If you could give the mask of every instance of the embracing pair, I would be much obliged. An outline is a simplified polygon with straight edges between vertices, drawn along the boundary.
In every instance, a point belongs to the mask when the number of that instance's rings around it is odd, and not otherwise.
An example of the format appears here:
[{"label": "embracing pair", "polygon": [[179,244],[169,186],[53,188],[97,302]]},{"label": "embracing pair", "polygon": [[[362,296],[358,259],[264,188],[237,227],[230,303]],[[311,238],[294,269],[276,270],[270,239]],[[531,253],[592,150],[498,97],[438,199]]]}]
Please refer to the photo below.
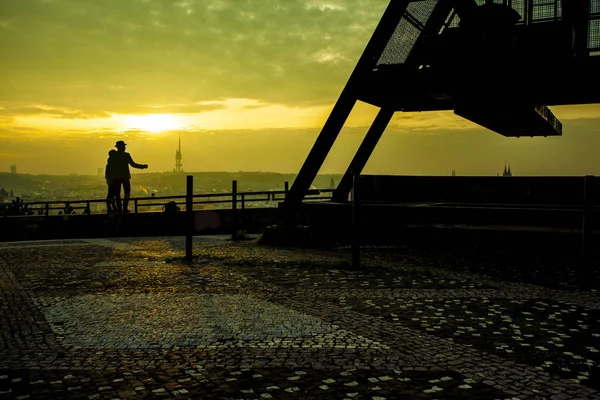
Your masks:
[{"label": "embracing pair", "polygon": [[[116,211],[120,213],[129,213],[128,206],[131,190],[129,166],[139,169],[148,169],[148,164],[136,164],[129,153],[125,152],[126,144],[123,140],[115,142],[117,150],[110,150],[105,171],[105,178],[108,186],[107,205],[107,209],[108,213]],[[121,185],[124,193],[123,201],[121,204]]]}]

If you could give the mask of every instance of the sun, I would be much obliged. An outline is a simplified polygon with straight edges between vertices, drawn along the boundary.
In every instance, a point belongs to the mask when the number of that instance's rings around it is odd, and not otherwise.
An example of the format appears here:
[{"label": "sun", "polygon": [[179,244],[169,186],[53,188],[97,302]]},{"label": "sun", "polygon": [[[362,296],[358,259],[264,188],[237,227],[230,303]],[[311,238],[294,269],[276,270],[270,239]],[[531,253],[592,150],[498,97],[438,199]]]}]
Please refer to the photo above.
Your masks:
[{"label": "sun", "polygon": [[125,129],[137,129],[148,132],[157,133],[169,130],[177,129],[181,127],[180,121],[172,115],[168,114],[150,114],[146,115],[136,115],[126,116],[124,121]]}]

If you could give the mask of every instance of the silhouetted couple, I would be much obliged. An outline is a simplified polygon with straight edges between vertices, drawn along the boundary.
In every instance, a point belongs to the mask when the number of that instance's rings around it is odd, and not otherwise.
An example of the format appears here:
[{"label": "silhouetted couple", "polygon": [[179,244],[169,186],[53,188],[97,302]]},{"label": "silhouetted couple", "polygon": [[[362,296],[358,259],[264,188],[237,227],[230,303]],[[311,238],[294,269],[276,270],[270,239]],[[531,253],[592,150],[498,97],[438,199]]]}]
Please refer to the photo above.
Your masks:
[{"label": "silhouetted couple", "polygon": [[[122,213],[129,213],[128,206],[131,190],[129,165],[138,169],[148,169],[148,164],[136,164],[129,153],[125,152],[126,144],[123,140],[115,142],[117,150],[110,150],[105,171],[105,177],[108,185],[107,206],[108,213],[115,211]],[[121,185],[124,193],[123,201],[121,204]]]}]

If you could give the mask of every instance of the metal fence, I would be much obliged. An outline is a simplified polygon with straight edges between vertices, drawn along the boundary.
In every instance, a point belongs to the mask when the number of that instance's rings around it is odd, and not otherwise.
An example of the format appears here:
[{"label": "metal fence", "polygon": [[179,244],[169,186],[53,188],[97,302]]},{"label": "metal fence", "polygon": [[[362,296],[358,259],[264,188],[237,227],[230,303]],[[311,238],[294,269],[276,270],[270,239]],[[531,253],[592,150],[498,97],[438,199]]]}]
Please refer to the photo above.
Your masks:
[{"label": "metal fence", "polygon": [[[192,204],[193,210],[201,210],[213,205],[212,209],[222,209],[256,207],[259,202],[259,207],[276,207],[278,202],[284,200],[287,193],[287,184],[285,190],[274,190],[251,192],[237,192],[234,185],[232,192],[226,193],[209,193],[193,194],[193,200]],[[43,215],[82,214],[101,214],[107,212],[106,199],[75,199],[71,200],[59,200],[24,202],[19,203],[18,210],[11,210],[14,212],[5,212],[4,215]],[[129,208],[132,213],[155,212],[165,211],[165,205],[170,202],[174,202],[182,212],[186,210],[186,201],[187,195],[176,195],[174,196],[159,196],[137,197],[129,198]],[[316,189],[308,191],[306,201],[324,201],[331,200],[332,189]],[[4,205],[9,209],[12,204],[8,203]]]}]

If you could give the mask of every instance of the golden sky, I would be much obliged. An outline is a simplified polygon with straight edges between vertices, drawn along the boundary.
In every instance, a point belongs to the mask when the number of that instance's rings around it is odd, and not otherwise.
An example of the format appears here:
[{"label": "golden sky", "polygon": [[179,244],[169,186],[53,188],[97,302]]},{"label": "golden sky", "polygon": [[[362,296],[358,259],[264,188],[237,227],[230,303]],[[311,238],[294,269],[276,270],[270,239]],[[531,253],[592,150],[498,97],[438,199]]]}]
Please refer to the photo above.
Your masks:
[{"label": "golden sky", "polygon": [[[124,139],[136,163],[149,163],[149,172],[172,171],[178,133],[182,138],[185,171],[247,171],[298,172],[388,2],[383,0],[0,0],[0,171],[7,171],[13,163],[21,173],[92,174],[105,165],[107,153],[117,140]],[[454,169],[460,175],[494,175],[502,170],[506,159],[517,175],[600,175],[599,133],[600,105],[553,107],[563,124],[563,138],[505,138],[446,112],[396,114],[364,172],[368,173],[447,175]],[[359,103],[320,172],[341,174],[346,167],[378,110]]]}]

